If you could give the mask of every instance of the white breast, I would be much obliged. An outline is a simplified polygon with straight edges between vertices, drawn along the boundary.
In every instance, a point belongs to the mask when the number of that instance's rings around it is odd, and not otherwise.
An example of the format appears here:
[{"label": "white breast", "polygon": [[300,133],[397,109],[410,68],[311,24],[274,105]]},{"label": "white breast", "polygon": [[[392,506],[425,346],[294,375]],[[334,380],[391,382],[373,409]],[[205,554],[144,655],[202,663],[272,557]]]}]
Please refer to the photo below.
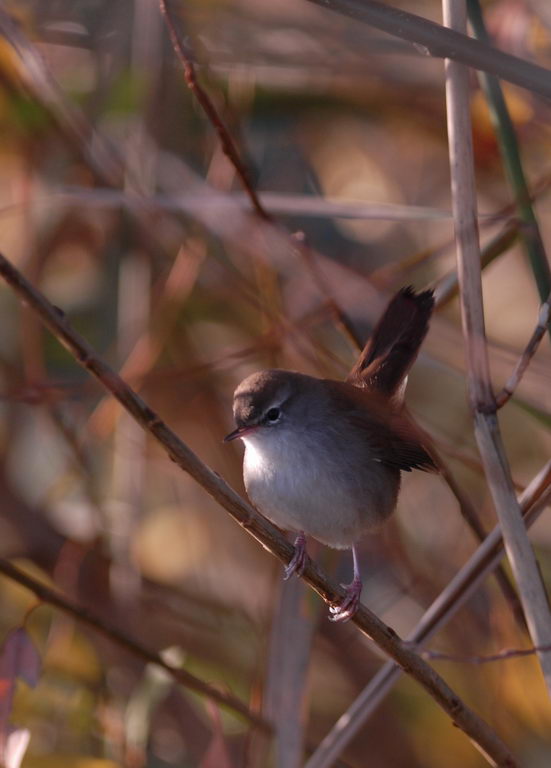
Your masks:
[{"label": "white breast", "polygon": [[[377,503],[375,486],[373,496],[366,488],[369,471],[355,481],[353,473],[339,471],[343,463],[335,461],[335,452],[320,450],[319,442],[289,439],[283,434],[262,436],[250,435],[245,438],[244,479],[249,497],[262,513],[281,528],[297,531],[301,530],[328,545],[337,548],[348,548],[368,529],[376,525],[390,513],[393,505]],[[315,450],[316,460],[311,459]]]}]

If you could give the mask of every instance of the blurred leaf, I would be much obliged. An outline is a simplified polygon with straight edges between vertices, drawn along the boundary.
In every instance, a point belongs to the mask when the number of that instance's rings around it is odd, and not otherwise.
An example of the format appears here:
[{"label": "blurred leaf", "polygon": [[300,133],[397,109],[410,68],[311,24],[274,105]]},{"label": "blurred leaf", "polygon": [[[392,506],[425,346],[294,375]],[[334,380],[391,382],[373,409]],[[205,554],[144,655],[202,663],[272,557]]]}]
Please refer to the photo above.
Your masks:
[{"label": "blurred leaf", "polygon": [[41,660],[28,634],[24,628],[18,628],[9,634],[4,643],[0,660],[0,678],[2,682],[11,676],[21,678],[29,685],[33,687],[37,684],[41,668]]},{"label": "blurred leaf", "polygon": [[107,111],[113,115],[125,116],[135,113],[139,106],[144,96],[144,82],[139,79],[132,72],[124,71],[112,85],[106,105]]},{"label": "blurred leaf", "polygon": [[222,723],[218,707],[213,703],[209,701],[208,706],[211,716],[213,728],[213,734],[211,742],[200,764],[200,768],[235,768],[231,760],[222,728]]},{"label": "blurred leaf", "polygon": [[18,678],[24,680],[28,685],[33,687],[37,684],[41,668],[41,660],[28,634],[24,628],[19,628],[9,633],[3,645],[0,660],[0,758],[6,768],[18,768],[25,752],[30,738],[30,732],[25,729],[12,730],[9,721],[12,710],[14,693]]},{"label": "blurred leaf", "polygon": [[55,753],[45,756],[32,756],[25,760],[24,768],[119,768],[119,764],[111,760],[105,759],[87,757],[76,755]]},{"label": "blurred leaf", "polygon": [[29,729],[15,729],[9,733],[4,751],[4,764],[5,768],[19,768],[23,759],[29,743],[31,735]]},{"label": "blurred leaf", "polygon": [[534,419],[547,428],[551,428],[551,415],[543,409],[538,407],[532,403],[529,403],[516,395],[512,400],[512,401],[523,410],[532,416]]}]

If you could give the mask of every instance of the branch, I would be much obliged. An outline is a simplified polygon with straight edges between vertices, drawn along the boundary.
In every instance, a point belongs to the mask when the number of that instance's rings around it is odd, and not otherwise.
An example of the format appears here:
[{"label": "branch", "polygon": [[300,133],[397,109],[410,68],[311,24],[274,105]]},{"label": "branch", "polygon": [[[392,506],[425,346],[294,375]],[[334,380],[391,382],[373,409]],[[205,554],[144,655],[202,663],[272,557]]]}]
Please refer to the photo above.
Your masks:
[{"label": "branch", "polygon": [[[512,483],[511,475],[496,416],[496,404],[491,385],[484,323],[479,242],[476,212],[476,194],[470,118],[469,70],[454,61],[446,60],[446,90],[450,161],[463,331],[467,355],[469,396],[475,424],[475,433],[487,480],[503,531],[506,550],[519,591],[533,646],[544,647],[551,644],[551,618],[547,598],[533,550],[528,539]],[[466,13],[465,0],[443,0],[445,23],[463,32],[466,27]],[[542,652],[538,656],[549,693],[551,694],[551,654]]]},{"label": "branch", "polygon": [[186,47],[190,47],[188,41],[184,42],[172,11],[172,4],[170,0],[159,0],[160,9],[165,21],[174,50],[182,66],[186,83],[196,98],[208,119],[217,132],[223,151],[233,166],[250,200],[256,214],[263,220],[272,222],[272,217],[264,208],[252,184],[248,170],[242,160],[238,149],[232,137],[208,94],[198,81],[194,64],[186,51]]},{"label": "branch", "polygon": [[141,645],[115,627],[109,624],[81,605],[77,605],[24,572],[5,559],[0,558],[0,573],[33,592],[38,599],[57,608],[98,632],[146,663],[150,663],[162,668],[178,683],[193,691],[203,695],[240,715],[257,728],[270,733],[273,729],[270,723],[252,711],[242,702],[231,694],[225,692],[193,675],[185,669],[174,667],[163,660],[161,656]]},{"label": "branch", "polygon": [[540,309],[537,325],[523,353],[519,359],[511,375],[501,391],[496,398],[496,405],[498,409],[505,405],[513,394],[518,385],[538,347],[540,342],[549,326],[551,311],[551,293],[542,305]]},{"label": "branch", "polygon": [[[294,552],[293,547],[273,525],[263,518],[248,504],[216,473],[203,463],[177,435],[171,431],[147,405],[94,351],[90,345],[72,329],[60,310],[56,308],[0,253],[0,274],[23,301],[27,303],[60,342],[123,406],[163,447],[171,458],[225,508],[242,527],[284,564],[288,564]],[[466,706],[435,670],[416,654],[406,647],[395,632],[363,605],[351,621],[425,689],[460,729],[464,731],[490,762],[503,766],[516,767],[517,762],[507,747],[488,724]],[[339,603],[344,597],[344,589],[334,587],[309,557],[302,578],[329,604]]]},{"label": "branch", "polygon": [[[478,511],[474,506],[462,487],[456,480],[449,467],[433,446],[432,450],[434,454],[441,474],[458,503],[461,515],[475,535],[479,543],[485,542],[488,534],[480,519]],[[526,632],[526,623],[521,603],[513,585],[505,569],[500,565],[496,567],[495,576],[496,580],[520,629]]]},{"label": "branch", "polygon": [[429,649],[418,651],[423,658],[434,660],[441,660],[459,663],[465,663],[479,665],[529,656],[539,653],[551,651],[551,645],[542,647],[534,647],[526,649],[504,649],[494,654],[486,655],[456,655]]},{"label": "branch", "polygon": [[329,309],[333,317],[335,324],[357,352],[361,352],[364,346],[346,313],[341,308],[336,301],[327,282],[325,277],[319,267],[315,257],[315,253],[309,245],[307,241],[304,233],[299,231],[292,236],[299,254],[309,272],[314,283],[320,292],[325,298]]},{"label": "branch", "polygon": [[[481,269],[485,269],[490,264],[497,258],[515,244],[519,237],[520,223],[514,220],[507,223],[502,230],[495,235],[482,249],[480,259]],[[458,279],[457,268],[451,270],[449,274],[438,280],[435,285],[436,303],[437,309],[449,303],[456,295],[458,291]]]},{"label": "branch", "polygon": [[314,4],[349,17],[412,43],[422,49],[423,53],[438,58],[446,58],[495,75],[503,79],[539,94],[547,98],[551,98],[551,71],[470,38],[464,33],[444,27],[421,17],[373,0],[308,0]]}]

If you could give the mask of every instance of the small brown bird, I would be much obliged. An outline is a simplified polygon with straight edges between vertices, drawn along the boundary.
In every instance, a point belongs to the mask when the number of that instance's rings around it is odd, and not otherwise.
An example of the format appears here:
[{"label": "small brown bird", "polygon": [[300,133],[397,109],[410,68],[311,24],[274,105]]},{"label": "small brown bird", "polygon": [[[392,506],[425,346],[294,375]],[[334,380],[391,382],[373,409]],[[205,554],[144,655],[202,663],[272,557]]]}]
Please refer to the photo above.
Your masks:
[{"label": "small brown bird", "polygon": [[234,394],[233,412],[237,428],[224,440],[242,439],[245,444],[243,472],[248,495],[260,512],[281,528],[297,532],[294,556],[285,570],[285,579],[304,568],[307,534],[333,548],[352,548],[354,569],[352,583],[345,585],[346,597],[342,603],[331,607],[332,620],[347,620],[357,611],[362,587],[355,544],[365,532],[376,527],[390,515],[395,508],[400,484],[400,471],[435,470],[435,464],[418,429],[404,411],[403,400],[407,376],[427,332],[434,301],[431,290],[416,294],[410,286],[399,291],[389,304],[350,374],[344,382],[316,378],[295,372],[275,369],[254,373],[241,382]]}]

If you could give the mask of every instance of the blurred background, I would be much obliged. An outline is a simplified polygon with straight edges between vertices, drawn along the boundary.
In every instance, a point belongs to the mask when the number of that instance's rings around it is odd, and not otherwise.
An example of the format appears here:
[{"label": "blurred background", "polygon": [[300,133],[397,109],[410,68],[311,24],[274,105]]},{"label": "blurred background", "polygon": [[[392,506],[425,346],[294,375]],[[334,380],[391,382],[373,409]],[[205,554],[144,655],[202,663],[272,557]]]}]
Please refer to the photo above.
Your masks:
[{"label": "blurred background", "polygon": [[[464,354],[455,284],[443,63],[390,36],[300,0],[187,0],[172,4],[186,49],[280,231],[256,219],[217,136],[186,84],[155,0],[13,0],[0,11],[0,247],[204,461],[242,492],[240,445],[220,442],[232,428],[231,393],[244,376],[263,367],[282,367],[334,378],[344,378],[358,353],[334,311],[339,306],[363,343],[391,295],[402,286],[436,287],[443,297],[409,382],[407,403],[418,421],[432,436],[461,489],[490,530],[496,523],[474,440],[466,393]],[[282,590],[282,568],[160,450],[2,284],[1,289],[0,553],[126,631],[134,639],[227,690],[270,717],[285,710],[310,754],[384,661],[353,625],[332,626],[319,599],[296,583]],[[128,654],[1,577],[1,635],[24,623],[43,661],[37,687],[19,686],[10,720],[32,733],[23,766],[233,768],[275,766],[273,740],[259,735],[246,721],[173,684]],[[405,475],[397,515],[362,544],[363,602],[401,634],[407,634],[477,545],[442,477],[414,473]],[[473,117],[482,246],[488,246],[483,280],[492,370],[496,392],[502,387],[538,321],[538,290],[514,221],[514,206],[483,92],[473,74]],[[419,687],[403,677],[341,756],[342,766],[473,768],[487,764]],[[549,705],[537,663],[529,656],[488,665],[435,661],[446,680],[504,736],[525,766],[548,766],[551,746]],[[551,450],[550,347],[546,336],[516,394],[499,415],[516,485],[523,489],[546,462]],[[450,653],[477,655],[529,645],[495,579],[489,578],[430,645]],[[551,112],[544,100],[504,84],[545,243],[551,241]],[[551,29],[545,4],[533,0],[484,2],[485,21],[500,48],[550,68]],[[551,576],[551,523],[544,513],[531,532],[543,574]],[[313,547],[311,552],[339,581],[350,581],[350,557]],[[403,0],[401,7],[440,23],[439,2]],[[312,250],[295,249],[287,234],[299,233]],[[24,41],[17,54],[6,33]]]}]

